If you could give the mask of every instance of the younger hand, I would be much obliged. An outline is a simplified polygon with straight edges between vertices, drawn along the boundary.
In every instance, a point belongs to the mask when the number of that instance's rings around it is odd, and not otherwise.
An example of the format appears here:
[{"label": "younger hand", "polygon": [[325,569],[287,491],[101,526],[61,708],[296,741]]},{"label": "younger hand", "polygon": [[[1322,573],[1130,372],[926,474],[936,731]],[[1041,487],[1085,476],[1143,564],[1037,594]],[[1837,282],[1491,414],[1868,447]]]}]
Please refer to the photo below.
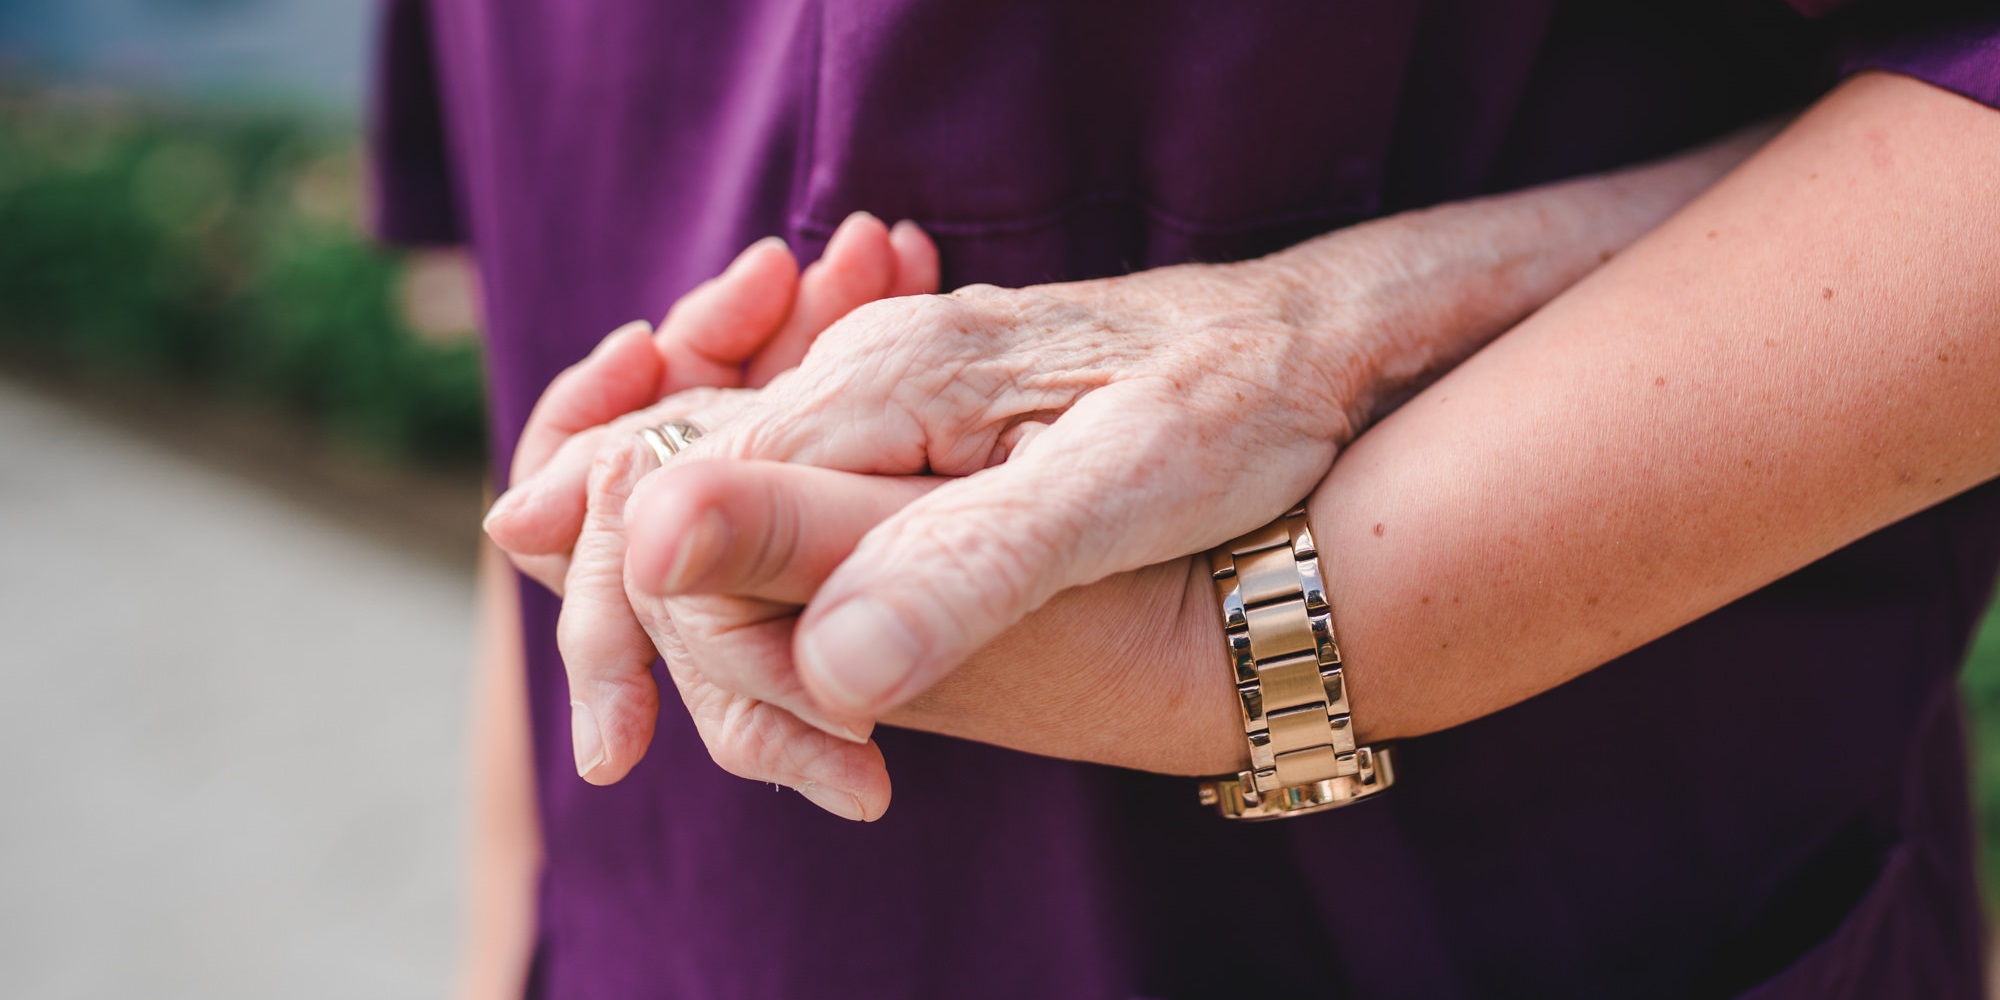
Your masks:
[{"label": "younger hand", "polygon": [[[943,482],[927,477],[876,477],[773,462],[697,461],[672,465],[640,483],[628,503],[629,543],[625,582],[631,605],[654,638],[711,757],[731,774],[795,788],[816,804],[847,819],[874,820],[887,809],[892,787],[877,746],[836,739],[753,692],[774,690],[800,695],[791,656],[799,611],[870,528]],[[1060,757],[1183,774],[1226,773],[1241,768],[1246,751],[1224,654],[1219,611],[1206,573],[1185,557],[1065,592],[1007,631],[934,686],[883,719],[892,724]]]},{"label": "younger hand", "polygon": [[[623,590],[623,506],[634,483],[657,464],[635,432],[668,419],[687,419],[712,432],[752,393],[747,389],[687,387],[692,376],[731,386],[757,386],[799,359],[820,331],[856,307],[882,297],[933,291],[938,279],[937,249],[915,224],[900,223],[892,230],[865,213],[856,213],[834,233],[821,259],[798,275],[786,251],[779,262],[759,260],[774,251],[753,246],[722,276],[683,297],[661,328],[664,346],[655,355],[637,330],[619,334],[550,386],[523,441],[524,463],[549,453],[545,466],[519,480],[488,517],[488,531],[502,548],[564,598],[557,639],[571,682],[573,741],[579,773],[596,784],[615,782],[635,765],[649,745],[658,710],[658,691],[651,670],[655,647],[634,617]],[[823,729],[837,724],[807,713]]]},{"label": "younger hand", "polygon": [[821,331],[857,306],[888,295],[918,294],[936,289],[938,266],[936,247],[913,223],[901,223],[892,230],[867,213],[855,213],[836,231],[821,259],[801,271],[784,241],[770,236],[747,247],[723,273],[690,291],[674,304],[656,332],[645,321],[634,321],[609,334],[586,358],[557,375],[533,408],[514,452],[509,489],[487,515],[485,530],[522,572],[560,594],[587,507],[586,489],[592,462],[608,442],[623,449],[638,428],[703,411],[718,415],[734,407],[731,389],[759,387],[798,362]]}]

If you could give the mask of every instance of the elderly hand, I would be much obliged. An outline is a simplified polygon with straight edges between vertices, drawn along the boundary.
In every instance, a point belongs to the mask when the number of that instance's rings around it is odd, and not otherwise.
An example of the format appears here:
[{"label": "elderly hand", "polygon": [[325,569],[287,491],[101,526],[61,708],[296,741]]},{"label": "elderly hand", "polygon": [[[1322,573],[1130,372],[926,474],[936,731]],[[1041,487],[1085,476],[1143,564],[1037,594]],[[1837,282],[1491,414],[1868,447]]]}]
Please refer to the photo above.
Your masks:
[{"label": "elderly hand", "polygon": [[587,507],[586,484],[594,459],[608,446],[626,449],[635,430],[694,412],[726,412],[732,404],[725,390],[760,386],[797,363],[820,332],[851,309],[887,295],[915,294],[936,290],[937,250],[917,226],[904,222],[892,230],[867,213],[855,213],[834,233],[822,258],[801,272],[784,242],[773,236],[752,244],[720,275],[694,288],[674,304],[656,333],[639,320],[611,332],[590,355],[556,377],[533,408],[514,452],[509,490],[494,504],[484,524],[488,533],[521,571],[560,594]]},{"label": "elderly hand", "polygon": [[[766,685],[764,672],[742,676],[738,692],[807,714],[817,708],[855,728],[907,701],[1058,592],[1205,549],[1262,524],[1304,496],[1380,401],[1435,365],[1435,351],[1397,368],[1399,341],[1414,323],[1430,322],[1421,339],[1481,341],[1518,309],[1469,310],[1434,316],[1411,306],[1407,275],[1437,270],[1411,260],[1425,248],[1373,225],[1324,238],[1310,248],[1242,264],[1177,266],[1110,279],[1009,290],[983,286],[865,306],[829,329],[806,359],[694,448],[691,456],[766,459],[881,475],[935,474],[955,478],[887,517],[828,578],[798,623],[796,677]],[[1425,291],[1441,303],[1463,302],[1468,295],[1441,282]]]},{"label": "elderly hand", "polygon": [[880,297],[934,291],[939,275],[936,248],[917,226],[904,222],[891,229],[866,213],[855,213],[833,234],[822,257],[801,274],[781,241],[754,243],[722,274],[677,301],[651,346],[642,323],[614,332],[592,355],[557,378],[537,404],[517,449],[514,486],[489,513],[486,530],[521,569],[565,597],[557,638],[573,681],[573,739],[579,773],[599,783],[621,778],[648,745],[657,714],[658,692],[650,670],[655,648],[633,618],[622,589],[624,495],[654,461],[634,433],[667,420],[696,416],[703,427],[717,427],[751,390],[797,361],[823,329],[853,308]]},{"label": "elderly hand", "polygon": [[[1369,430],[1315,490],[1310,504],[1321,571],[1340,633],[1357,737],[1363,744],[1451,727],[1532,697],[1713,611],[1853,541],[2000,474],[2000,436],[1964,430],[2000,425],[2000,341],[1989,335],[2000,309],[1998,201],[1980,194],[2000,123],[1977,105],[1906,79],[1878,74],[1848,83],[1751,162],[1650,237]],[[635,495],[627,588],[637,607],[666,601],[703,676],[733,689],[713,698],[741,725],[704,728],[718,761],[773,780],[819,781],[842,774],[785,751],[783,732],[758,723],[752,686],[770,684],[782,700],[800,685],[783,670],[788,656],[811,646],[812,611],[794,623],[788,611],[808,595],[822,602],[885,527],[865,531],[852,557],[837,554],[873,515],[889,525],[993,472],[945,483],[911,500],[921,483],[851,480],[789,466],[712,462],[671,466]],[[1183,558],[1060,594],[884,720],[1024,749],[1160,771],[1230,772],[1246,757],[1209,581]],[[1798,183],[1813,174],[1857,194],[1844,212],[1825,212],[1824,187]],[[1890,169],[1859,138],[1871,135],[1913,152]],[[883,788],[862,785],[844,814],[875,815]],[[975,523],[950,537],[972,547],[1004,543]],[[678,611],[698,593],[708,596],[710,620]]]},{"label": "elderly hand", "polygon": [[[718,764],[738,776],[792,787],[826,810],[856,821],[877,819],[889,805],[890,781],[875,745],[839,741],[767,701],[735,693],[747,676],[774,688],[797,687],[790,656],[799,610],[873,525],[941,485],[938,479],[863,476],[792,464],[730,461],[676,462],[639,482],[626,508],[630,531],[625,584],[633,607],[658,644],[698,732]],[[1044,754],[1184,774],[1232,772],[1247,755],[1226,669],[1214,592],[1193,559],[1179,559],[1065,592],[990,643],[936,685],[883,718],[885,722]]]},{"label": "elderly hand", "polygon": [[[955,477],[885,518],[829,576],[796,626],[792,670],[708,664],[705,681],[860,745],[876,718],[907,701],[1059,591],[1198,551],[1268,521],[1302,496],[1358,427],[1575,282],[1746,155],[1763,137],[1751,133],[1658,165],[1414,213],[1342,230],[1256,262],[1167,268],[1120,278],[1009,291],[985,287],[868,305],[829,329],[801,365],[735,411],[696,420],[711,432],[683,457],[763,458],[887,476],[935,473]],[[560,638],[577,710],[579,767],[592,782],[616,781],[643,754],[656,695],[648,658],[632,652],[638,628],[622,595],[624,504],[637,472],[629,449],[611,449],[592,480],[590,510],[576,549],[592,553],[590,574],[572,567]],[[693,560],[704,533],[689,532],[673,559]],[[719,759],[738,752],[709,741]],[[724,734],[768,731],[738,724]]]},{"label": "elderly hand", "polygon": [[689,457],[765,459],[882,475],[936,474],[954,478],[886,518],[828,578],[797,623],[795,678],[775,687],[746,676],[737,693],[859,727],[912,698],[1058,592],[1202,550],[1263,524],[1300,500],[1361,427],[1608,259],[1754,149],[1766,133],[1750,132],[1659,165],[1397,216],[1332,233],[1263,259],[1227,265],[1186,264],[1107,279],[1008,290],[987,286],[871,304],[832,326],[797,369],[778,378],[719,432],[696,443]]},{"label": "elderly hand", "polygon": [[1183,265],[1112,279],[1010,290],[988,287],[872,305],[834,326],[801,368],[745,410],[702,454],[799,462],[855,472],[960,476],[886,519],[828,579],[801,624],[798,672],[814,699],[834,710],[869,716],[901,704],[1059,591],[1187,554],[1254,528],[1304,495],[1362,423],[1377,393],[1374,361],[1383,318],[1358,276],[1334,292],[1282,255],[1236,266]]}]

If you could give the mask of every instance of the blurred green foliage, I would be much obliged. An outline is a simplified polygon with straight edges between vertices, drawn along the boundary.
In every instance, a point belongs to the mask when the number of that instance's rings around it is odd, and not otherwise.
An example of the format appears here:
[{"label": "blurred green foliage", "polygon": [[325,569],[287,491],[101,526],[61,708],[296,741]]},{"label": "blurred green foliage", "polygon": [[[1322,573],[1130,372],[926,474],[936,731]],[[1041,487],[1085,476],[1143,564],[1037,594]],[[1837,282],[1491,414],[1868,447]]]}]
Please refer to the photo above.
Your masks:
[{"label": "blurred green foliage", "polygon": [[1975,640],[1962,680],[1973,730],[1975,790],[1983,842],[1984,881],[1990,909],[2000,908],[2000,601],[1988,610],[1984,624]]},{"label": "blurred green foliage", "polygon": [[271,112],[152,107],[119,100],[62,98],[0,92],[0,353],[81,373],[166,379],[190,389],[289,410],[336,438],[400,458],[476,459],[484,450],[482,376],[474,338],[426,339],[413,332],[398,302],[403,258],[370,243],[359,223],[360,181],[353,129]]}]

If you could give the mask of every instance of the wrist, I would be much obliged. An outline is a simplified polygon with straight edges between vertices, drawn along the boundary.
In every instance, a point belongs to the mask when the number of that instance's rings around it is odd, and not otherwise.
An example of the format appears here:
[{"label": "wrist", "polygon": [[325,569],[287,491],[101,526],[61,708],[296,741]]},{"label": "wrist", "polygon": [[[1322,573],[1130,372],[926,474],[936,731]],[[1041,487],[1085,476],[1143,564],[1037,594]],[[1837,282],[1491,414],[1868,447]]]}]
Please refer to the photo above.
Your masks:
[{"label": "wrist", "polygon": [[1321,387],[1314,398],[1328,405],[1328,437],[1335,445],[1344,446],[1369,425],[1385,372],[1393,367],[1394,336],[1388,330],[1394,322],[1394,305],[1384,291],[1389,283],[1378,275],[1385,263],[1348,245],[1334,234],[1261,258],[1223,265],[1208,265],[1226,280],[1266,332],[1292,344],[1291,356]]},{"label": "wrist", "polygon": [[1225,646],[1249,759],[1249,767],[1202,781],[1199,797],[1227,818],[1268,819],[1318,812],[1375,796],[1395,781],[1388,750],[1357,742],[1353,708],[1319,562],[1318,545],[1303,508],[1295,508],[1280,519],[1222,544],[1207,554],[1211,586],[1220,604]]},{"label": "wrist", "polygon": [[1356,430],[1365,427],[1605,263],[1700,193],[1764,142],[1775,126],[1766,123],[1659,162],[1515,192],[1414,210],[1342,229],[1240,266],[1266,297],[1271,309],[1334,352],[1338,397],[1349,401],[1347,419]]},{"label": "wrist", "polygon": [[1532,202],[1543,199],[1524,195],[1454,203],[1383,218],[1320,237],[1273,256],[1296,285],[1322,296],[1321,305],[1306,314],[1319,322],[1312,332],[1318,339],[1334,341],[1351,358],[1347,396],[1356,430],[1373,423],[1607,259],[1610,254],[1574,238]]}]

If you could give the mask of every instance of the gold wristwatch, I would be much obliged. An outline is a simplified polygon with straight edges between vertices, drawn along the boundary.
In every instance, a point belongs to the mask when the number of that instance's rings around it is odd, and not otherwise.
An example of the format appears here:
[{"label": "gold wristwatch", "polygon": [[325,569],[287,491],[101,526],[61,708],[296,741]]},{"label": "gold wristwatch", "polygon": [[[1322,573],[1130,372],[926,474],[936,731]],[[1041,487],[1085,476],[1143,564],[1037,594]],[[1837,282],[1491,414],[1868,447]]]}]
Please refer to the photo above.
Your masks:
[{"label": "gold wristwatch", "polygon": [[1221,600],[1226,642],[1250,751],[1250,770],[1201,781],[1200,800],[1231,819],[1266,819],[1302,815],[1351,803],[1384,790],[1394,781],[1389,750],[1356,745],[1339,654],[1313,539],[1302,506],[1269,525],[1224,544],[1209,553],[1213,579]]}]

